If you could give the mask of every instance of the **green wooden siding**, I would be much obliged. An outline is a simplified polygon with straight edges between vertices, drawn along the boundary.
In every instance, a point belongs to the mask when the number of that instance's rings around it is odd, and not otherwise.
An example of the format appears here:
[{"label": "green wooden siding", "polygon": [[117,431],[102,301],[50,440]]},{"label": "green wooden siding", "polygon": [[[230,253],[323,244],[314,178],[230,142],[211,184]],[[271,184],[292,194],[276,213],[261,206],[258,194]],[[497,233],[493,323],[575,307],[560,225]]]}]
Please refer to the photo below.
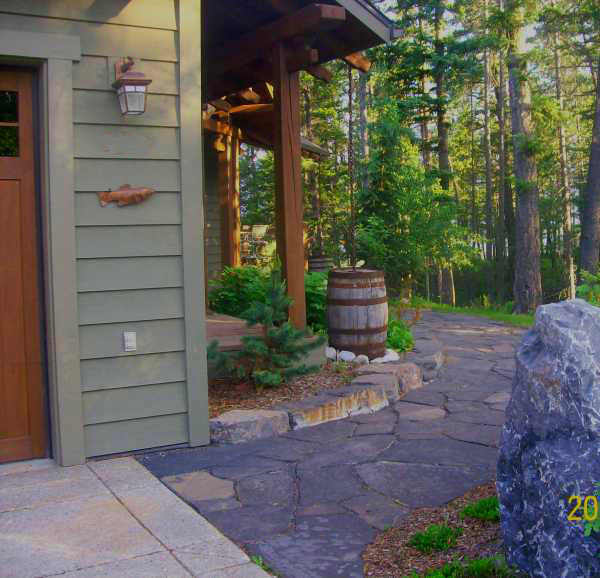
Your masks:
[{"label": "green wooden siding", "polygon": [[169,445],[180,444],[188,441],[187,413],[181,413],[175,415],[157,416],[140,419],[86,425],[84,433],[86,450],[88,455],[100,455],[128,451],[133,447],[138,449]]},{"label": "green wooden siding", "polygon": [[182,318],[184,314],[182,288],[165,288],[163,289],[153,289],[80,293],[78,298],[79,321],[81,326],[124,321],[139,321],[159,319],[169,319]]},{"label": "green wooden siding", "polygon": [[[73,100],[74,197],[79,328],[79,348],[86,456],[183,443],[189,440],[188,419],[190,387],[187,381],[186,320],[197,305],[184,304],[184,251],[180,117],[179,43],[181,39],[178,10],[188,9],[189,0],[152,0],[102,0],[0,0],[0,29],[78,36],[81,41],[81,61],[72,64]],[[136,69],[152,77],[145,115],[123,118],[112,86],[115,59],[129,54],[136,60]],[[142,204],[120,208],[114,205],[100,207],[96,192],[116,188],[124,184],[153,187],[157,192]],[[125,353],[122,338],[125,331],[137,332],[137,351]],[[203,262],[201,241],[194,256],[195,247],[186,247],[187,262]],[[199,14],[194,12],[198,20],[196,33],[187,35],[187,42],[199,42]],[[205,297],[199,293],[197,304],[203,309]],[[203,194],[200,181],[192,194]],[[194,351],[204,351],[204,343],[194,345]],[[202,223],[202,204],[197,223]],[[190,111],[189,90],[186,107]],[[206,384],[193,385],[204,389]]]}]

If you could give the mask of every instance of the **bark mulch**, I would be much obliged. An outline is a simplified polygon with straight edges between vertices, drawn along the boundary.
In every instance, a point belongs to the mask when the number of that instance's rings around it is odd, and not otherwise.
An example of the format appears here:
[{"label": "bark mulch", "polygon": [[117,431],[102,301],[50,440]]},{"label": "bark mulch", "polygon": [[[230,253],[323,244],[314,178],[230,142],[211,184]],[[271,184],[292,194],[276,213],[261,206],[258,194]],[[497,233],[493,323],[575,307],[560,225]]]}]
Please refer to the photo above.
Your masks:
[{"label": "bark mulch", "polygon": [[354,370],[350,364],[336,364],[328,362],[318,372],[299,377],[277,388],[266,388],[259,392],[255,388],[252,383],[235,381],[230,379],[213,379],[209,384],[209,413],[211,418],[233,409],[269,409],[279,404],[303,399],[312,396],[325,389],[333,389],[347,385],[354,376]]},{"label": "bark mulch", "polygon": [[[495,481],[473,489],[463,496],[454,500],[443,507],[419,509],[413,512],[400,526],[382,532],[363,554],[365,565],[365,576],[376,578],[399,578],[410,577],[413,571],[419,575],[453,561],[495,556],[502,552],[502,543],[499,523],[489,522],[469,518],[461,519],[459,513],[469,503],[496,495]],[[424,554],[407,544],[414,533],[424,531],[430,524],[446,524],[452,527],[461,527],[464,533],[457,539],[457,546],[444,552],[435,552]]]}]

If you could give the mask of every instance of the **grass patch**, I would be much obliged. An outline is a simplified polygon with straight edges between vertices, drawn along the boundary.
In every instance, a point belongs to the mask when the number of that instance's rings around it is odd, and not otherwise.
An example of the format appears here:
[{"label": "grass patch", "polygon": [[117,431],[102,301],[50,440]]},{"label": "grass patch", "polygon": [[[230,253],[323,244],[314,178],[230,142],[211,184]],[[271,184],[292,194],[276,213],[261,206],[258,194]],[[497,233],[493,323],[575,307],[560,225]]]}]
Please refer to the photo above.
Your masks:
[{"label": "grass patch", "polygon": [[483,558],[462,562],[454,562],[446,564],[440,568],[428,571],[424,574],[420,575],[414,573],[404,578],[515,578],[519,575],[512,571],[501,558],[490,557],[492,558]]},{"label": "grass patch", "polygon": [[271,567],[267,564],[261,556],[257,555],[252,555],[251,557],[250,555],[250,560],[256,565],[263,570],[268,573],[273,573],[273,571]]},{"label": "grass patch", "polygon": [[443,552],[457,545],[457,539],[463,532],[461,528],[452,528],[444,524],[433,524],[428,526],[424,532],[418,532],[413,535],[408,542],[410,546],[424,553],[429,553],[435,551]]},{"label": "grass patch", "polygon": [[534,314],[514,314],[503,311],[474,306],[466,307],[454,307],[447,305],[423,301],[419,301],[420,308],[426,308],[441,312],[469,315],[482,317],[486,317],[495,321],[519,327],[530,327],[534,321]]},{"label": "grass patch", "polygon": [[497,497],[493,496],[494,497],[483,498],[467,506],[461,510],[460,515],[461,519],[468,518],[472,518],[490,522],[500,522],[500,515],[499,502]]}]

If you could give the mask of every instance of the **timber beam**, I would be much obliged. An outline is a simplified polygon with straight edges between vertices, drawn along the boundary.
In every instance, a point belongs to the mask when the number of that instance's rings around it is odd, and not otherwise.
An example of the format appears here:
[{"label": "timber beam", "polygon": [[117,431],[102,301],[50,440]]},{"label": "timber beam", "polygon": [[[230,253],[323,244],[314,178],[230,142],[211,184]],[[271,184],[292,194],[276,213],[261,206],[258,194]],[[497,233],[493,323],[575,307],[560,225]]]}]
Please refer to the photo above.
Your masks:
[{"label": "timber beam", "polygon": [[287,292],[293,302],[289,311],[290,322],[296,327],[302,329],[306,327],[306,306],[304,280],[303,203],[300,134],[300,97],[299,72],[288,72],[286,65],[286,50],[282,43],[274,45],[272,52],[273,72],[275,93],[273,127],[274,156],[276,189],[275,194],[276,233],[277,251],[281,262],[283,276],[287,284]]},{"label": "timber beam", "polygon": [[373,63],[365,56],[360,52],[356,52],[351,54],[347,55],[343,58],[346,62],[348,64],[354,68],[364,73],[368,73]]},{"label": "timber beam", "polygon": [[221,250],[223,266],[237,267],[241,265],[240,238],[241,225],[240,218],[239,158],[240,148],[239,130],[232,130],[230,134],[221,137],[225,146],[218,153],[218,183],[219,201],[221,216]]},{"label": "timber beam", "polygon": [[346,18],[346,10],[338,6],[317,4],[311,4],[274,22],[265,25],[243,36],[239,40],[226,44],[216,51],[213,59],[214,67],[211,71],[211,75],[221,77],[233,70],[241,68],[259,58],[274,45],[295,38],[309,35],[336,28],[344,23]]}]

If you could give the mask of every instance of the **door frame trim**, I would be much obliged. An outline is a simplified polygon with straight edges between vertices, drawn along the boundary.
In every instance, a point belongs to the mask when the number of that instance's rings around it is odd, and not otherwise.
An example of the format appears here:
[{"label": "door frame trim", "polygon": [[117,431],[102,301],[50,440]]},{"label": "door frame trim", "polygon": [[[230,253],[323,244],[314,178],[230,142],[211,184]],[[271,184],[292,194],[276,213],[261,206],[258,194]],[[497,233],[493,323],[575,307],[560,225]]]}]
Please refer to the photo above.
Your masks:
[{"label": "door frame trim", "polygon": [[48,361],[48,382],[50,410],[50,429],[54,458],[59,464],[66,466],[84,463],[85,459],[79,344],[76,262],[74,171],[73,138],[73,62],[81,59],[80,37],[0,29],[0,59],[2,63],[27,65],[38,69],[40,89],[39,134],[34,136],[40,141],[40,171],[44,278],[46,305],[46,345]]}]

